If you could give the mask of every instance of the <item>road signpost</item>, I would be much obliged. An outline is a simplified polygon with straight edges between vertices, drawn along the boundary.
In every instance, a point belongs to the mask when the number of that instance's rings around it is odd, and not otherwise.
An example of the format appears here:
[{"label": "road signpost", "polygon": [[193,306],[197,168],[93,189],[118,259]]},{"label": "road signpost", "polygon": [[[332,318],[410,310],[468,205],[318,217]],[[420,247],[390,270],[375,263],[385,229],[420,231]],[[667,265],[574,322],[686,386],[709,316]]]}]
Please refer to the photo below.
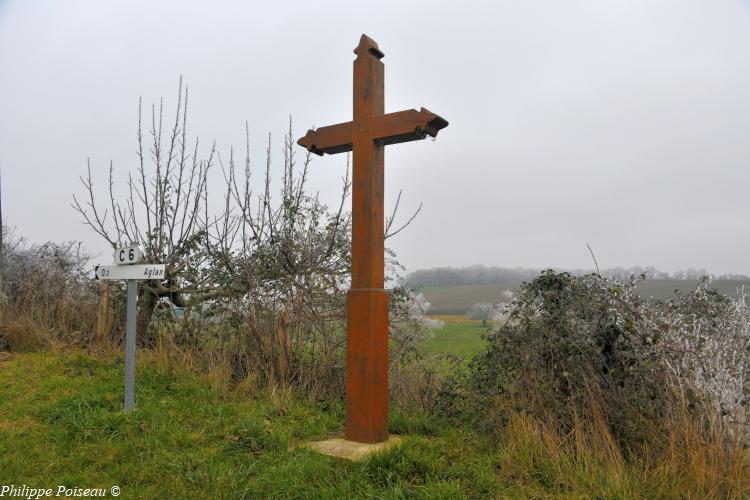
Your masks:
[{"label": "road signpost", "polygon": [[114,255],[115,265],[103,266],[96,266],[95,271],[96,278],[100,280],[127,280],[126,344],[124,412],[131,412],[134,406],[135,358],[135,348],[137,305],[137,280],[152,279],[163,279],[165,275],[165,264],[139,264],[143,257],[143,250],[138,244],[116,249]]}]

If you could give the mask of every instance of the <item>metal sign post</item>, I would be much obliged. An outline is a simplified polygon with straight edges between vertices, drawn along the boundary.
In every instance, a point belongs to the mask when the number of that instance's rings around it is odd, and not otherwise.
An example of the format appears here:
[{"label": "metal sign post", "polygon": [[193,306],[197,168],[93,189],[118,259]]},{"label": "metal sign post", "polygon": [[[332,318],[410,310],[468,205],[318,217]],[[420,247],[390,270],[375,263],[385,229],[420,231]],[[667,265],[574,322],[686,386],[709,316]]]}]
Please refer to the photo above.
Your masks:
[{"label": "metal sign post", "polygon": [[130,278],[127,282],[127,302],[126,325],[126,343],[125,372],[125,383],[124,412],[130,412],[134,406],[135,362],[135,348],[137,305],[137,280]]},{"label": "metal sign post", "polygon": [[133,245],[128,247],[118,248],[114,254],[115,265],[107,266],[96,266],[95,271],[96,278],[100,280],[127,280],[127,297],[125,357],[125,381],[124,412],[130,412],[134,407],[135,361],[135,348],[137,313],[137,285],[139,279],[162,279],[165,275],[165,264],[136,264],[143,258],[143,251],[139,246]]}]

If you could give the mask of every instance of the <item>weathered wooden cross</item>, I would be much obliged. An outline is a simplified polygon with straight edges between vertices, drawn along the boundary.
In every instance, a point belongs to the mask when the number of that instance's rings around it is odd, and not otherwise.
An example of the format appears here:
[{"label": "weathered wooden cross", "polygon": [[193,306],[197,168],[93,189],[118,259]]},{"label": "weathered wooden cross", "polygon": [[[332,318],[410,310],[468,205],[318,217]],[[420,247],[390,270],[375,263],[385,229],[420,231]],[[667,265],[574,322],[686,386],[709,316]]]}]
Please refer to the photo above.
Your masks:
[{"label": "weathered wooden cross", "polygon": [[385,56],[372,39],[363,34],[355,51],[356,56],[353,69],[353,121],[309,130],[298,144],[319,155],[353,151],[352,238],[352,271],[351,286],[347,298],[347,324],[346,415],[345,436],[347,440],[368,443],[382,442],[388,439],[388,322],[387,293],[384,288],[384,146],[436,136],[439,130],[448,126],[448,121],[425,109],[384,114],[384,64],[379,60]]}]

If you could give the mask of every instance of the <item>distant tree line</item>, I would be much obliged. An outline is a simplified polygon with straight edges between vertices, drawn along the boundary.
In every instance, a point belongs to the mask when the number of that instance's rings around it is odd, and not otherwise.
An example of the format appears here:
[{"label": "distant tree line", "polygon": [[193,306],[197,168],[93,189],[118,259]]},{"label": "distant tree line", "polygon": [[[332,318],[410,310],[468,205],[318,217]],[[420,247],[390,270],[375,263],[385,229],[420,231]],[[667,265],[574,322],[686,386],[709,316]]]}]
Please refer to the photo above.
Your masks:
[{"label": "distant tree line", "polygon": [[[534,280],[542,270],[526,268],[512,268],[478,265],[473,265],[460,268],[448,267],[441,267],[419,270],[408,273],[404,281],[404,285],[410,287],[443,286],[493,284],[516,282],[528,282]],[[663,280],[667,279],[684,280],[698,280],[705,276],[720,280],[748,280],[750,277],[742,274],[734,274],[712,275],[704,269],[697,269],[691,268],[670,273],[659,270],[651,266],[634,266],[629,268],[617,267],[602,270],[600,274],[606,278],[612,278],[620,280],[628,280],[632,276],[645,275],[648,279]],[[576,269],[567,271],[573,275],[579,276],[596,272],[595,270]]]}]

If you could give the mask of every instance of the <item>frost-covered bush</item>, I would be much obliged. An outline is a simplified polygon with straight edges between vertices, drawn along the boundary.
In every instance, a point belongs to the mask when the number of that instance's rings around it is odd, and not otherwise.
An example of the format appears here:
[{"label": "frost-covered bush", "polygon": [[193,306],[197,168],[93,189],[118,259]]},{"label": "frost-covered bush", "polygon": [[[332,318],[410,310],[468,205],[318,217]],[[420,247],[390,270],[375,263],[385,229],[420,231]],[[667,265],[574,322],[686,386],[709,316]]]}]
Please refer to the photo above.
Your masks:
[{"label": "frost-covered bush", "polygon": [[389,291],[389,335],[391,342],[390,356],[392,364],[402,359],[418,357],[422,355],[421,345],[427,334],[433,330],[441,328],[445,324],[440,320],[427,317],[426,314],[429,310],[431,305],[422,294],[403,287],[395,287]]},{"label": "frost-covered bush", "polygon": [[482,320],[482,326],[487,326],[487,321],[494,320],[499,309],[492,303],[487,303],[475,302],[467,312],[466,315],[468,319],[477,320]]},{"label": "frost-covered bush", "polygon": [[730,429],[738,425],[746,428],[750,424],[748,411],[750,407],[750,308],[743,288],[733,299],[711,289],[708,280],[704,280],[689,294],[648,305],[645,328],[653,334],[649,339],[653,348],[664,361],[671,383],[687,398],[697,399],[707,416],[719,416],[722,422]]},{"label": "frost-covered bush", "polygon": [[49,243],[30,246],[25,239],[12,237],[8,239],[7,234],[0,260],[0,349],[21,349],[34,348],[57,341],[64,341],[78,345],[85,345],[92,339],[96,320],[97,286],[87,275],[89,258],[79,242]]},{"label": "frost-covered bush", "polygon": [[407,301],[408,313],[409,318],[417,322],[426,329],[431,331],[442,328],[444,326],[444,322],[437,318],[430,318],[426,316],[431,306],[422,293],[415,293],[411,291],[408,291],[408,297]]},{"label": "frost-covered bush", "polygon": [[473,358],[465,383],[455,383],[444,392],[441,404],[442,409],[466,412],[490,427],[502,424],[510,411],[524,411],[552,421],[564,428],[570,428],[577,417],[593,408],[601,412],[615,437],[626,447],[634,446],[646,439],[681,412],[687,411],[698,417],[735,425],[747,424],[748,389],[749,329],[750,315],[743,295],[733,300],[710,290],[705,281],[692,292],[666,301],[645,300],[637,295],[636,288],[642,276],[623,282],[593,274],[582,276],[545,271],[534,281],[524,284],[508,308],[505,321],[488,336],[487,349]]},{"label": "frost-covered bush", "polygon": [[426,352],[423,345],[426,336],[443,326],[443,321],[425,316],[431,306],[422,294],[403,287],[396,287],[389,292],[389,352],[390,396],[391,401],[403,409],[426,411],[432,409],[446,375],[451,369],[453,359],[446,355],[431,355]]}]

